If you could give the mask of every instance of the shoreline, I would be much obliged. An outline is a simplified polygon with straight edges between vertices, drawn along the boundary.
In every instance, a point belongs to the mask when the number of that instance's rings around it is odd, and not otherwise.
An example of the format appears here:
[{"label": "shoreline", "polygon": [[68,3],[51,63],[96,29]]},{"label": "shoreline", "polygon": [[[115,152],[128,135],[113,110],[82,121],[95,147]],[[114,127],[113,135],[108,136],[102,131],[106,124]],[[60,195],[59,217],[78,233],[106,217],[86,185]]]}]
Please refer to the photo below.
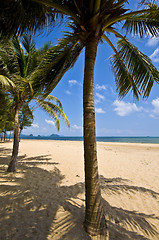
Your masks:
[{"label": "shoreline", "polygon": [[[152,144],[159,145],[159,137],[97,137],[97,143],[113,143],[117,144],[118,143],[122,143],[141,144]],[[21,138],[21,142],[23,140],[35,140],[40,141],[38,140],[45,141],[59,141],[76,142],[83,142],[83,141],[82,137],[63,137],[55,139],[54,138],[40,137],[36,137],[34,138]],[[13,139],[14,138],[11,138],[11,142]],[[135,139],[134,141],[131,139]],[[8,142],[7,138],[6,141]],[[127,140],[127,141],[125,140],[126,138]],[[4,141],[0,142],[3,143],[3,142]]]},{"label": "shoreline", "polygon": [[[111,142],[97,141],[97,145],[103,144],[103,145],[107,144],[105,145],[119,145],[119,146],[121,145],[130,146],[128,145],[133,146],[143,146],[147,147],[149,146],[153,147],[153,146],[157,148],[158,147],[159,149],[159,143],[151,143],[135,142]],[[75,140],[77,141],[71,140],[62,140],[46,139],[21,139],[20,142],[21,145],[21,142],[26,142],[24,141],[28,142],[31,141],[37,142],[35,141],[41,142],[39,141],[54,142],[59,142],[63,143],[61,142],[68,143],[82,143],[83,145],[83,140]],[[9,143],[13,143],[13,141],[8,141],[4,142],[0,142],[0,144],[3,143],[1,144]]]}]

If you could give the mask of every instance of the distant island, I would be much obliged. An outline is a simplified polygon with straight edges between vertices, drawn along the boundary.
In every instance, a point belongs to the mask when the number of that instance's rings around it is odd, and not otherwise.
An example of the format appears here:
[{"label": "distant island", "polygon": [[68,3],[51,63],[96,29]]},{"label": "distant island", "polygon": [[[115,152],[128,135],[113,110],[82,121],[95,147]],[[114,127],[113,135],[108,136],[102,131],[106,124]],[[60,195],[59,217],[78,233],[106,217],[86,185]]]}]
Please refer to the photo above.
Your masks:
[{"label": "distant island", "polygon": [[27,135],[23,134],[22,133],[20,137],[22,138],[20,139],[55,139],[55,140],[60,138],[63,137],[57,134],[52,134],[48,136],[40,136],[42,135],[35,136],[32,134]]},{"label": "distant island", "polygon": [[[159,137],[153,137],[147,136],[139,137],[128,137],[130,136],[124,137],[115,137],[111,136],[103,137],[99,137],[97,136],[96,138],[98,142],[111,142],[136,143],[148,143],[159,144]],[[71,141],[83,141],[83,137],[81,136],[64,136],[56,134],[52,134],[48,136],[43,136],[39,135],[35,136],[33,134],[27,135],[21,134],[21,139],[27,139],[44,140],[54,140]],[[13,138],[13,137],[14,136],[10,137]]]}]

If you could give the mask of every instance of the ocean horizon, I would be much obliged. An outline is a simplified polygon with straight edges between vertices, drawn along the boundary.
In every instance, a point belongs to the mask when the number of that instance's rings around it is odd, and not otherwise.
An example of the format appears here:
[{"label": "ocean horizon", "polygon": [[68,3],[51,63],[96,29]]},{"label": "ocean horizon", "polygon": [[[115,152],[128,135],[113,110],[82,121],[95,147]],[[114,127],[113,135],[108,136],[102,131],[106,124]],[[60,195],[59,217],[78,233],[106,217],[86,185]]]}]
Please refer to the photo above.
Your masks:
[{"label": "ocean horizon", "polygon": [[[148,136],[144,137],[121,137],[111,136],[103,137],[97,136],[96,138],[97,142],[112,142],[135,143],[148,143],[159,144],[159,137],[152,137]],[[77,136],[61,136],[54,134],[56,135],[47,136],[43,136],[23,135],[22,134],[21,139],[29,139],[46,140],[51,140],[74,141],[83,141],[83,137]]]}]

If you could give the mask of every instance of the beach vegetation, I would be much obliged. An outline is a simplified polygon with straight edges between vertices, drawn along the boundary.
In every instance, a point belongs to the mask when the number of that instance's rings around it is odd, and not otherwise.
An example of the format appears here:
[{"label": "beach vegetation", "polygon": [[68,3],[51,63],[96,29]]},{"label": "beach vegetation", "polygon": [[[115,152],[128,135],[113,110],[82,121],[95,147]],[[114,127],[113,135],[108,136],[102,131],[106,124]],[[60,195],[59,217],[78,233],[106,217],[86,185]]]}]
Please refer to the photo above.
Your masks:
[{"label": "beach vegetation", "polygon": [[[147,3],[136,10],[129,9],[128,0],[92,0],[88,1],[76,0],[34,0],[26,2],[22,1],[11,1],[16,9],[20,3],[21,10],[14,11],[14,18],[18,19],[12,26],[8,24],[9,20],[7,13],[1,10],[3,18],[1,18],[2,25],[1,34],[6,32],[20,34],[25,30],[35,30],[44,26],[44,20],[48,20],[51,8],[53,18],[50,20],[56,20],[55,16],[62,16],[64,21],[67,22],[68,31],[65,34],[64,38],[60,40],[57,45],[50,49],[44,60],[39,66],[38,72],[34,72],[34,79],[38,78],[37,89],[40,84],[46,94],[50,93],[56,86],[66,71],[73,66],[82,50],[84,49],[85,53],[85,62],[83,88],[83,114],[84,144],[85,178],[86,202],[86,208],[84,225],[87,232],[92,235],[106,235],[106,222],[103,207],[103,203],[101,195],[98,171],[96,139],[95,113],[94,102],[94,71],[98,45],[104,42],[112,49],[114,53],[111,57],[111,62],[115,77],[117,92],[120,97],[124,97],[130,90],[138,100],[141,96],[147,99],[154,83],[159,81],[158,71],[153,65],[150,59],[128,40],[127,35],[133,34],[142,38],[147,35],[158,36],[159,30],[159,7],[152,2],[143,1]],[[26,19],[30,16],[34,9],[39,9],[31,16],[31,20],[27,23],[21,12],[25,13]],[[116,44],[113,43],[116,39]]]},{"label": "beach vegetation", "polygon": [[[9,112],[14,113],[14,132],[13,149],[10,163],[7,170],[8,172],[12,172],[16,171],[18,151],[19,149],[20,131],[26,126],[31,124],[33,119],[32,110],[29,105],[31,101],[35,103],[36,101],[36,107],[40,107],[48,113],[55,121],[55,125],[59,131],[60,126],[59,121],[59,116],[63,118],[69,127],[69,122],[63,110],[61,102],[56,98],[50,95],[48,96],[43,96],[42,89],[34,91],[34,85],[31,79],[31,75],[32,73],[38,65],[44,53],[47,49],[46,44],[44,47],[44,52],[42,48],[38,51],[35,47],[35,44],[30,35],[23,35],[20,43],[19,38],[16,36],[9,40],[7,39],[1,40],[0,47],[0,82],[1,92],[10,96],[12,100],[10,103]],[[7,122],[4,118],[5,125]]]},{"label": "beach vegetation", "polygon": [[[6,139],[7,133],[9,130],[11,134],[11,130],[12,132],[14,128],[14,117],[13,113],[10,112],[10,109],[12,104],[12,100],[9,94],[5,93],[4,93],[0,91],[0,127],[1,141],[3,140],[5,143]],[[10,139],[10,136],[9,137]]]},{"label": "beach vegetation", "polygon": [[24,129],[31,126],[33,122],[34,118],[33,113],[33,109],[31,107],[30,108],[28,104],[24,102],[24,103],[19,113],[19,126],[20,136],[23,130]]}]

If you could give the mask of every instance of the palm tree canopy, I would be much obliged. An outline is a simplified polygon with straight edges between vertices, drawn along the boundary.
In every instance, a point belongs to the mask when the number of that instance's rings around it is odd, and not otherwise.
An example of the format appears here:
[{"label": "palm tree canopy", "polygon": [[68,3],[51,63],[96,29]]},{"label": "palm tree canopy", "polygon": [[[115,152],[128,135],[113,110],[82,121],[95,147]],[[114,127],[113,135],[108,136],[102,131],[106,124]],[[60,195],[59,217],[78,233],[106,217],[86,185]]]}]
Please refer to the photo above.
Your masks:
[{"label": "palm tree canopy", "polygon": [[[20,35],[27,31],[32,31],[39,30],[45,26],[49,23],[49,25],[54,25],[55,15],[50,7],[42,5],[43,4],[36,3],[30,0],[13,0],[15,1],[9,0],[0,0],[0,27],[1,25],[0,34],[3,36],[9,35],[9,36],[17,34]],[[57,13],[56,16],[57,18]]]},{"label": "palm tree canopy", "polygon": [[0,108],[0,132],[4,132],[13,130],[14,122],[14,114],[10,111],[11,109],[13,99],[11,97],[8,93],[5,93],[0,91],[0,103],[1,101]]},{"label": "palm tree canopy", "polygon": [[[60,80],[65,72],[74,65],[79,55],[89,39],[94,37],[98,39],[98,41],[105,41],[113,49],[114,53],[111,59],[112,66],[115,76],[117,89],[119,96],[123,97],[131,90],[138,100],[140,95],[146,98],[149,96],[153,83],[159,81],[158,72],[156,68],[153,65],[150,59],[142,53],[131,43],[128,40],[121,32],[117,23],[124,21],[123,29],[122,32],[138,35],[142,37],[151,33],[152,36],[157,36],[159,32],[159,9],[157,5],[149,3],[144,10],[132,11],[126,8],[126,3],[129,2],[125,0],[111,1],[113,0],[101,1],[79,1],[81,0],[65,1],[33,0],[39,3],[51,6],[63,14],[70,16],[67,25],[71,30],[65,33],[65,37],[61,40],[59,40],[58,44],[51,49],[50,50],[41,64],[37,72],[35,73],[33,78],[38,79],[37,86],[41,85],[44,91],[50,93]],[[110,35],[114,35],[117,42],[117,49],[110,40]]]},{"label": "palm tree canopy", "polygon": [[[67,125],[69,127],[69,122],[67,117],[63,111],[62,105],[60,101],[55,97],[51,96],[51,95],[46,98],[40,88],[35,90],[33,89],[36,84],[34,84],[32,78],[32,74],[35,70],[44,56],[44,53],[50,48],[50,44],[45,44],[43,48],[37,49],[35,47],[35,43],[31,36],[24,34],[20,42],[17,36],[14,37],[10,40],[7,39],[1,40],[0,45],[0,88],[2,89],[2,93],[5,92],[9,92],[13,99],[11,108],[12,112],[18,104],[20,104],[22,113],[25,111],[29,117],[29,118],[33,120],[32,112],[30,108],[29,109],[29,104],[31,100],[35,100],[41,108],[45,110],[55,121],[55,125],[59,131],[60,124],[59,121],[58,116],[63,118]],[[21,43],[23,46],[22,48]]]},{"label": "palm tree canopy", "polygon": [[[1,1],[0,20],[2,23],[1,33],[16,33],[20,34],[27,30],[31,30],[42,29],[44,25],[53,23],[58,16],[67,16],[69,21],[68,25],[71,29],[63,40],[48,53],[47,58],[41,66],[41,72],[43,73],[39,82],[36,86],[44,85],[44,90],[46,86],[46,91],[50,88],[49,94],[57,84],[67,70],[72,67],[85,44],[91,37],[95,37],[99,40],[103,40],[107,42],[114,51],[115,53],[112,58],[112,64],[116,79],[117,89],[120,96],[125,96],[128,91],[132,90],[135,97],[139,99],[139,95],[143,95],[143,97],[148,97],[149,94],[154,81],[158,81],[158,76],[150,60],[132,45],[120,32],[118,23],[124,21],[123,30],[126,30],[125,34],[132,33],[141,37],[150,34],[153,36],[157,36],[159,32],[159,7],[152,1],[140,1],[145,4],[144,9],[133,11],[129,10],[128,0],[92,0],[88,1],[78,0],[22,0],[14,1],[9,0],[5,1]],[[143,75],[133,77],[132,72],[134,74],[135,65],[133,65],[136,54],[140,55],[137,60],[140,71],[142,69]],[[115,36],[118,46],[117,50],[109,39],[110,34]],[[129,64],[127,64],[126,56],[133,56],[129,58]],[[20,71],[24,71],[22,65]],[[15,63],[14,70],[17,70]],[[124,48],[120,46],[122,42]],[[29,65],[26,70],[29,71]],[[125,52],[121,51],[125,48]],[[122,68],[122,72],[118,70]]]}]

